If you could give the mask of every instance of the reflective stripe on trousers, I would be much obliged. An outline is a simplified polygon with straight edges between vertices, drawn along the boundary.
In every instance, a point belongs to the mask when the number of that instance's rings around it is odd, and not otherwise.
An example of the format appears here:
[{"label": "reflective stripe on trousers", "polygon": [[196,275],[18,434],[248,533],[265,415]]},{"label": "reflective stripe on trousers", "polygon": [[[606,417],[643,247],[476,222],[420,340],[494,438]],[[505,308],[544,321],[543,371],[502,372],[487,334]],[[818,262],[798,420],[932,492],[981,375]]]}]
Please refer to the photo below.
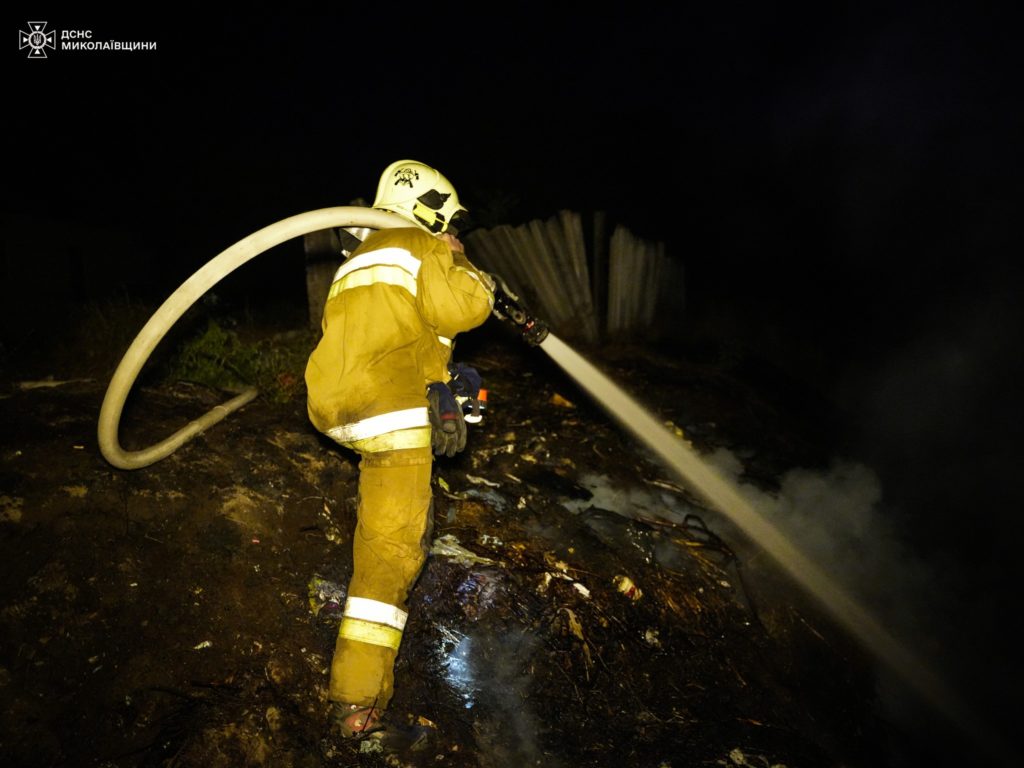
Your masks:
[{"label": "reflective stripe on trousers", "polygon": [[[423,447],[415,444],[400,444],[402,438],[415,430],[430,426],[427,407],[421,406],[402,410],[388,412],[350,423],[336,426],[327,430],[327,435],[344,446],[353,448],[363,454],[403,448]],[[363,445],[362,442],[377,437],[380,447]]]},{"label": "reflective stripe on trousers", "polygon": [[339,636],[352,640],[398,650],[407,618],[407,613],[393,605],[362,597],[349,597],[346,602],[342,620],[339,630]]},{"label": "reflective stripe on trousers", "polygon": [[347,704],[370,705],[386,708],[393,692],[393,668],[403,631],[408,593],[418,577],[425,561],[432,527],[431,488],[432,451],[427,447],[377,452],[363,451],[360,466],[358,519],[353,542],[353,572],[348,591],[349,596],[332,660],[329,699]]}]

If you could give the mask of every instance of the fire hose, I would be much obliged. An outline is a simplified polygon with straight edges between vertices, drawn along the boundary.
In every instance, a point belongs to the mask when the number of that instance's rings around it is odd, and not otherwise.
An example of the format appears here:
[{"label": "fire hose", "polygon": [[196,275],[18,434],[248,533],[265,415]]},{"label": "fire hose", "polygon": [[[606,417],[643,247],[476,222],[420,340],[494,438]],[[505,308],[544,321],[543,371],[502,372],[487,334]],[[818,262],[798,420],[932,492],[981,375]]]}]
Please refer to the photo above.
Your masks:
[{"label": "fire hose", "polygon": [[[358,206],[345,206],[320,209],[289,217],[268,226],[239,241],[216,256],[185,281],[158,309],[141,330],[127,350],[110,381],[100,411],[97,434],[100,451],[109,464],[122,469],[135,469],[148,466],[168,456],[189,441],[254,399],[259,391],[251,387],[192,421],[167,438],[144,449],[129,451],[120,446],[119,428],[125,402],[140,372],[158,344],[187,310],[217,283],[240,266],[283,242],[309,233],[333,228],[362,227],[373,229],[408,227],[408,220],[386,211]],[[539,345],[548,335],[547,327],[531,316],[501,278],[491,274],[495,284],[494,315],[512,326],[530,345]],[[479,421],[480,404],[475,403],[473,417]]]},{"label": "fire hose", "polygon": [[284,219],[255,232],[220,253],[191,276],[161,305],[132,342],[114,373],[101,406],[97,434],[100,451],[108,462],[121,469],[135,469],[148,466],[166,457],[190,440],[254,399],[259,391],[251,387],[189,423],[167,438],[144,449],[133,451],[123,449],[119,441],[119,426],[125,402],[141,370],[158,344],[185,312],[213,286],[243,264],[287,240],[320,230],[345,227],[393,228],[410,226],[408,220],[386,211],[354,206],[318,209]]}]

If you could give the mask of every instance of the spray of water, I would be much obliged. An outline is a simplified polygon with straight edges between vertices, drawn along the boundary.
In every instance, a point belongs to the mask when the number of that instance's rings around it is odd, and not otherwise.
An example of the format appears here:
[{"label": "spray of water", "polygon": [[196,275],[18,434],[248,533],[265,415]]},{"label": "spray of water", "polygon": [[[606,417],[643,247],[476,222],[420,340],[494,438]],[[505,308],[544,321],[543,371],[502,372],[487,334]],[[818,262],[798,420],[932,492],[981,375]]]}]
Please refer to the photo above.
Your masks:
[{"label": "spray of water", "polygon": [[1012,765],[1010,749],[1002,746],[1000,738],[968,708],[943,679],[903,644],[869,611],[763,515],[727,475],[702,458],[604,374],[554,334],[550,334],[541,345],[545,352],[621,424],[655,454],[710,506],[724,515],[770,556],[799,585],[894,675],[901,679],[938,713],[961,729],[996,759]]}]

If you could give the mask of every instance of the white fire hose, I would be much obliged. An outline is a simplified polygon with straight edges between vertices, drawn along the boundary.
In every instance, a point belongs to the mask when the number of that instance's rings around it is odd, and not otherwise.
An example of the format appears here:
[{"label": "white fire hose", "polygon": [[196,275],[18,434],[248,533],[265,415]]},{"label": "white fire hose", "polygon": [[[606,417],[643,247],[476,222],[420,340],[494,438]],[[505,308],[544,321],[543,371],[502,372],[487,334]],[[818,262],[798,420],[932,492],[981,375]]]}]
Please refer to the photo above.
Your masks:
[{"label": "white fire hose", "polygon": [[166,457],[190,440],[255,398],[259,391],[251,388],[211,410],[162,441],[137,451],[125,451],[119,443],[119,426],[124,404],[141,370],[160,341],[187,310],[213,286],[230,273],[253,258],[290,239],[320,230],[341,227],[362,227],[380,229],[411,226],[408,221],[392,213],[364,207],[348,206],[319,209],[292,216],[265,227],[232,245],[207,263],[180,286],[158,309],[138,334],[124,355],[109,384],[100,412],[97,435],[100,451],[108,462],[121,469],[136,469],[150,465]]}]

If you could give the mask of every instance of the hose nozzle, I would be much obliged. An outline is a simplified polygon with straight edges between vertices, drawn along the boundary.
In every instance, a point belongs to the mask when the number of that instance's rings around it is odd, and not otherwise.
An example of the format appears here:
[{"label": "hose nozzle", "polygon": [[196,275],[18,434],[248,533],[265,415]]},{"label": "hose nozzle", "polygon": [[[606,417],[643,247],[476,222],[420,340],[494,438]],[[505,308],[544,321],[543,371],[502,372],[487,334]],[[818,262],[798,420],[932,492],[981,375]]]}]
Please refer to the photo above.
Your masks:
[{"label": "hose nozzle", "polygon": [[530,314],[522,305],[518,296],[512,291],[501,277],[495,274],[491,274],[494,284],[494,306],[492,310],[494,316],[512,326],[529,345],[534,346],[541,344],[548,335],[549,330],[546,324]]}]

